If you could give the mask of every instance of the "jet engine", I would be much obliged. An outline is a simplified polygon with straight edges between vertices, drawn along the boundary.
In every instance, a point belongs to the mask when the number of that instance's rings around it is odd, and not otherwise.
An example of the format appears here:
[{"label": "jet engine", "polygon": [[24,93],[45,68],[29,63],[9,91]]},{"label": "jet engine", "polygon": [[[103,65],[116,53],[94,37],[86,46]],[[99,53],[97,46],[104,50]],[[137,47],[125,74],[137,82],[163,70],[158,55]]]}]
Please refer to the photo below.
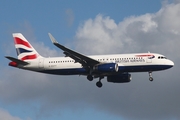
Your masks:
[{"label": "jet engine", "polygon": [[94,66],[93,70],[99,72],[107,73],[110,72],[118,72],[118,68],[119,70],[118,65],[117,63],[103,63],[105,64],[101,64]]},{"label": "jet engine", "polygon": [[107,76],[107,80],[108,82],[119,83],[123,83],[130,82],[132,78],[131,79],[131,74],[127,73],[125,74],[113,75]]}]

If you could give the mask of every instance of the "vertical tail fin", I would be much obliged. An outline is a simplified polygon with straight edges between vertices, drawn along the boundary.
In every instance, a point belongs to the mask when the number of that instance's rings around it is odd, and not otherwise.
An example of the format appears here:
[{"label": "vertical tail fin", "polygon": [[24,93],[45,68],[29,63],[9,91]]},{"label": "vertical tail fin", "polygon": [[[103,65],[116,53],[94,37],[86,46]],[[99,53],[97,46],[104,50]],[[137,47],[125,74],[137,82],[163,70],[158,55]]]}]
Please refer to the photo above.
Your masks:
[{"label": "vertical tail fin", "polygon": [[13,33],[13,34],[15,45],[16,50],[18,58],[19,59],[24,61],[25,60],[32,60],[36,59],[40,57],[42,57],[33,47],[21,33]]}]

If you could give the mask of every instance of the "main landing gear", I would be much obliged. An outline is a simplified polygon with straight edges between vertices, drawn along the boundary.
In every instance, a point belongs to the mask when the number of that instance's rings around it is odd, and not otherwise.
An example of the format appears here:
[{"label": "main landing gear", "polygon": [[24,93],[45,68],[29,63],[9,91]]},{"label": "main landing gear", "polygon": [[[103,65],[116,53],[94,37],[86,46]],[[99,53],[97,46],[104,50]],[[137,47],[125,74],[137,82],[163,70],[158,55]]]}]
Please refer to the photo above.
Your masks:
[{"label": "main landing gear", "polygon": [[103,77],[99,77],[99,80],[96,84],[97,87],[101,88],[103,84],[102,85],[101,79],[105,78]]},{"label": "main landing gear", "polygon": [[90,82],[91,81],[93,80],[93,76],[92,75],[88,75],[87,78]]},{"label": "main landing gear", "polygon": [[[102,85],[101,79],[105,78],[104,77],[103,75],[103,77],[99,77],[99,80],[96,84],[97,87],[101,88],[103,84]],[[87,78],[90,82],[91,81],[93,80],[93,76],[92,75],[88,75]]]},{"label": "main landing gear", "polygon": [[149,74],[149,80],[152,81],[153,81],[152,72],[148,72]]},{"label": "main landing gear", "polygon": [[96,84],[97,87],[101,88],[102,86],[101,80],[100,82],[99,80]]}]

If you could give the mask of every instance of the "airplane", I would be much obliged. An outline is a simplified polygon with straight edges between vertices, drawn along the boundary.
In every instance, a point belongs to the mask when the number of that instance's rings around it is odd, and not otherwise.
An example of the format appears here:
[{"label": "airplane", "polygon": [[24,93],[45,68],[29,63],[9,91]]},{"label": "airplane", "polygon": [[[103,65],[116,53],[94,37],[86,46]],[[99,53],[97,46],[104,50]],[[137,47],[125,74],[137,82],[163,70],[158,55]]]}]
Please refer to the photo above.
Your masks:
[{"label": "airplane", "polygon": [[48,33],[51,40],[53,44],[62,50],[65,55],[64,57],[52,57],[46,58],[41,56],[21,33],[13,33],[14,41],[17,54],[18,58],[8,56],[4,56],[10,60],[9,66],[32,71],[43,73],[58,75],[82,75],[87,76],[88,81],[91,81],[96,78],[100,78],[96,84],[97,87],[101,88],[102,84],[101,80],[105,77],[107,77],[107,81],[113,83],[124,83],[131,82],[132,78],[130,73],[135,72],[148,72],[150,81],[153,81],[152,72],[157,71],[168,69],[174,66],[174,63],[163,55],[155,53],[142,53],[122,54],[100,55],[87,56],[75,51],[68,48],[58,43],[52,35]]}]

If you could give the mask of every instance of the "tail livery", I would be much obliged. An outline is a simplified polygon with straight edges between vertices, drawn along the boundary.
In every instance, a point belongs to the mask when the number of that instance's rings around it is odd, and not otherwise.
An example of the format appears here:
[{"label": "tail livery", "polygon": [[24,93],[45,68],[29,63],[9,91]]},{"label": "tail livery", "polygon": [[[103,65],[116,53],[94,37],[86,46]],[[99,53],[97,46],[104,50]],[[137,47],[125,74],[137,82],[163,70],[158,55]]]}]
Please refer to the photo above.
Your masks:
[{"label": "tail livery", "polygon": [[18,59],[22,60],[22,61],[26,60],[30,60],[37,59],[39,57],[41,56],[37,53],[37,52],[32,46],[21,33],[13,33],[14,40],[15,44],[16,52],[17,50]]},{"label": "tail livery", "polygon": [[17,67],[19,65],[27,65],[29,64],[28,61],[37,60],[35,59],[41,58],[43,57],[39,55],[39,54],[27,40],[21,33],[13,33],[12,36],[13,34],[14,42],[15,46],[18,58],[19,59],[15,58],[8,56],[5,57],[13,62],[10,62],[9,64],[10,66]]}]

